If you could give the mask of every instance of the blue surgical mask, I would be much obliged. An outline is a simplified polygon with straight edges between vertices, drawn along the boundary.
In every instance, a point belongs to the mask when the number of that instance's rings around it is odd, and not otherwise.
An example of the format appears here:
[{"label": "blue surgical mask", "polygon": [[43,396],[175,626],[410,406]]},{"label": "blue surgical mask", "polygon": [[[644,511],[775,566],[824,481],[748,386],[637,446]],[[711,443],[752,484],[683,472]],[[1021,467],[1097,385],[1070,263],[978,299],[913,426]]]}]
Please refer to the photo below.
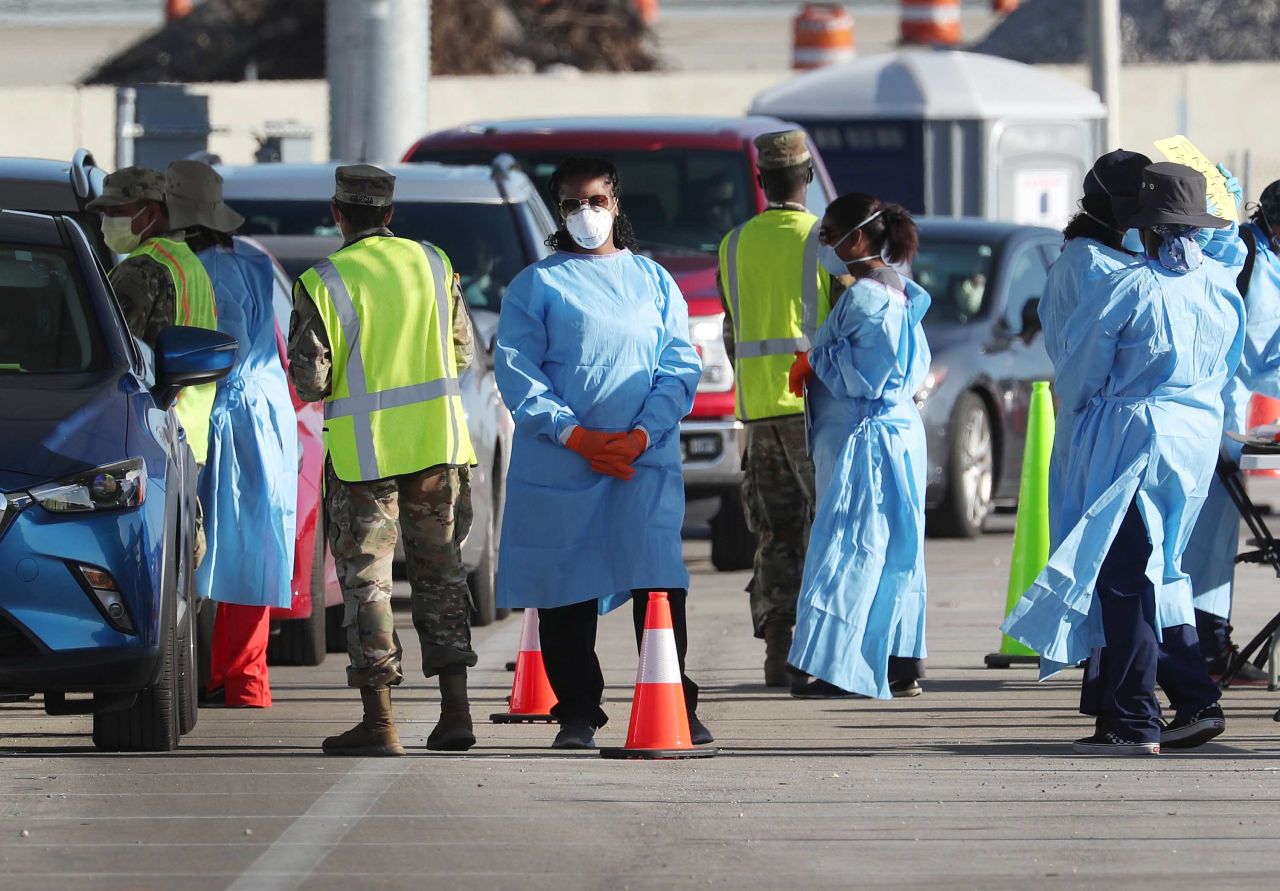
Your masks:
[{"label": "blue surgical mask", "polygon": [[1122,247],[1128,252],[1139,255],[1145,255],[1145,247],[1139,230],[1131,228],[1125,232],[1122,242]]}]

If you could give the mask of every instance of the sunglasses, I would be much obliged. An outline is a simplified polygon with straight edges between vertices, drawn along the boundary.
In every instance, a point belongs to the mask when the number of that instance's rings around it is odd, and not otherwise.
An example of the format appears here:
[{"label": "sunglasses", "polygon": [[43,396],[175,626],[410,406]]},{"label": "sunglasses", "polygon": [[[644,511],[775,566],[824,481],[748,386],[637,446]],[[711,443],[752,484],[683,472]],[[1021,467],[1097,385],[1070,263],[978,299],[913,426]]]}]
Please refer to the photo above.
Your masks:
[{"label": "sunglasses", "polygon": [[817,234],[819,243],[823,245],[836,245],[843,241],[847,234],[829,230],[825,228],[820,228]]},{"label": "sunglasses", "polygon": [[583,207],[588,205],[593,208],[610,209],[614,197],[598,193],[587,198],[569,198],[559,201],[559,208],[562,215],[566,217]]}]

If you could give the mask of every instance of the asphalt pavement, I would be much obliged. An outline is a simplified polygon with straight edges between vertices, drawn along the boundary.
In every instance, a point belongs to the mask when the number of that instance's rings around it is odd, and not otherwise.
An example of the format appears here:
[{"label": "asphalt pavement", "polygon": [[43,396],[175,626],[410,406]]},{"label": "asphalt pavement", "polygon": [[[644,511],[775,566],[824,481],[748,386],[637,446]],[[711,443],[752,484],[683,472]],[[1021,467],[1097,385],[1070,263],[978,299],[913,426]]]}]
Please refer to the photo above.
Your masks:
[{"label": "asphalt pavement", "polygon": [[[438,694],[412,672],[417,658],[406,607],[399,615],[409,680],[394,696],[407,758],[337,759],[319,754],[319,741],[358,719],[359,699],[344,686],[343,659],[333,655],[321,667],[272,670],[276,706],[268,711],[202,711],[197,729],[173,755],[101,755],[92,750],[85,718],[48,718],[37,702],[0,706],[0,888],[159,889],[545,888],[560,889],[943,887],[949,888],[1104,887],[1204,888],[1267,884],[1280,866],[1277,825],[1280,725],[1271,721],[1280,696],[1258,688],[1227,691],[1228,733],[1202,750],[1147,759],[1086,759],[1070,755],[1069,741],[1090,732],[1089,721],[1074,713],[1079,673],[1038,685],[1030,669],[987,670],[981,657],[996,645],[1011,545],[1008,517],[979,542],[929,541],[929,672],[923,697],[897,701],[798,702],[760,685],[761,643],[751,638],[743,573],[713,573],[706,542],[689,542],[692,572],[690,672],[704,689],[703,718],[718,737],[718,758],[678,762],[622,762],[548,750],[553,727],[478,724],[479,745],[465,756],[427,753],[423,743],[436,718]],[[627,610],[602,621],[600,640],[611,722],[598,736],[603,745],[622,743],[637,660]],[[475,633],[481,663],[472,673],[477,717],[503,709],[519,632],[519,615]],[[1280,602],[1280,583],[1260,568],[1242,568],[1238,626],[1248,636]]]}]

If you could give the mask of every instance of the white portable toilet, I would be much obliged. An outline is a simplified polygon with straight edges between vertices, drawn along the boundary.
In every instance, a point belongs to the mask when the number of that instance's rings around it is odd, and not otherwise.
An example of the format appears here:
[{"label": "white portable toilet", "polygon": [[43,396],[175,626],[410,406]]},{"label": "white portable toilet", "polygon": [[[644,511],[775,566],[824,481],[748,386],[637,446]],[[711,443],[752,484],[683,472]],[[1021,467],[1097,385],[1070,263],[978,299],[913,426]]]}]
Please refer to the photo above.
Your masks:
[{"label": "white portable toilet", "polygon": [[802,123],[818,146],[839,192],[864,191],[904,205],[913,212],[935,215],[968,216],[1062,227],[1074,210],[1084,176],[1100,152],[1105,107],[1096,93],[1058,76],[994,56],[954,51],[906,50],[864,58],[797,76],[756,96],[750,112]]}]

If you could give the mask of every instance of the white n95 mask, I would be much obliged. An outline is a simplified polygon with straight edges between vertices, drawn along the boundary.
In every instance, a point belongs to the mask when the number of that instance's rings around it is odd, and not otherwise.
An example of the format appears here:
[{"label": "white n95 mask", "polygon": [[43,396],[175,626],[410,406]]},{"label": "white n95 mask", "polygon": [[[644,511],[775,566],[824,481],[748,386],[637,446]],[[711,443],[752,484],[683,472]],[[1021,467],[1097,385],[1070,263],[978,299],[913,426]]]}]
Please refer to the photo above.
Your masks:
[{"label": "white n95 mask", "polygon": [[101,227],[105,243],[113,252],[121,254],[128,254],[138,247],[141,242],[141,236],[133,232],[132,226],[137,214],[132,217],[120,217],[102,216]]},{"label": "white n95 mask", "polygon": [[575,242],[584,249],[592,250],[601,246],[607,241],[614,228],[614,217],[611,211],[603,208],[585,207],[567,216],[565,221],[566,229]]}]

